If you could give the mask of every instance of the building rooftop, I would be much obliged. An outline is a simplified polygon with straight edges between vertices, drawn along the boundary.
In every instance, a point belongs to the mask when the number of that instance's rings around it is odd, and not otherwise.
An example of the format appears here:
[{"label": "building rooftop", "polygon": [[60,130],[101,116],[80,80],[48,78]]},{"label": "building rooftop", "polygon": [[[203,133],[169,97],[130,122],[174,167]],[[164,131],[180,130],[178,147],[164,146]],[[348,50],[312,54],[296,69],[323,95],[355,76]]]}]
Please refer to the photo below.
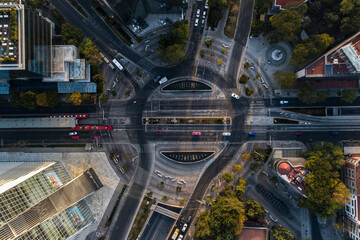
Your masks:
[{"label": "building rooftop", "polygon": [[266,240],[267,238],[267,229],[265,228],[259,227],[253,228],[255,227],[244,227],[239,235],[238,240]]},{"label": "building rooftop", "polygon": [[73,118],[1,118],[0,121],[0,128],[53,128],[73,128],[77,125],[77,120],[74,116]]},{"label": "building rooftop", "polygon": [[298,78],[306,77],[307,78],[317,78],[321,77],[334,78],[357,78],[360,74],[360,31],[358,33],[341,43],[329,51],[312,63],[301,70],[297,72]]},{"label": "building rooftop", "polygon": [[0,65],[0,69],[24,69],[24,47],[23,24],[24,16],[23,5],[8,4],[4,6],[3,2],[0,6]]},{"label": "building rooftop", "polygon": [[75,92],[86,93],[95,93],[97,92],[97,88],[96,83],[92,82],[88,82],[84,83],[80,82],[58,82],[58,93],[71,93]]},{"label": "building rooftop", "polygon": [[290,173],[292,169],[291,165],[287,162],[281,162],[278,166],[278,172],[283,175],[286,175]]},{"label": "building rooftop", "polygon": [[75,61],[70,63],[70,79],[76,80],[85,79],[86,77],[86,63],[85,59],[76,59]]},{"label": "building rooftop", "polygon": [[298,2],[299,4],[305,1],[303,0],[275,0],[274,2],[274,6],[277,6],[281,8],[279,9],[285,9],[286,4],[290,3],[291,2]]}]

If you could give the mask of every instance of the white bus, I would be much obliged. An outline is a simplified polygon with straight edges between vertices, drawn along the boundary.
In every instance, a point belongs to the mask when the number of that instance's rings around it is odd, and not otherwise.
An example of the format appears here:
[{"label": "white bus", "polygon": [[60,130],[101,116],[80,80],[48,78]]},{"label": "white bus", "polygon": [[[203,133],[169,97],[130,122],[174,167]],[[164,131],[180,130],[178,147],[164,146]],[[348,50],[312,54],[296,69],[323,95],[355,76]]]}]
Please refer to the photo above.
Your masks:
[{"label": "white bus", "polygon": [[123,66],[115,59],[112,60],[112,61],[115,65],[117,67],[121,70],[123,70]]}]

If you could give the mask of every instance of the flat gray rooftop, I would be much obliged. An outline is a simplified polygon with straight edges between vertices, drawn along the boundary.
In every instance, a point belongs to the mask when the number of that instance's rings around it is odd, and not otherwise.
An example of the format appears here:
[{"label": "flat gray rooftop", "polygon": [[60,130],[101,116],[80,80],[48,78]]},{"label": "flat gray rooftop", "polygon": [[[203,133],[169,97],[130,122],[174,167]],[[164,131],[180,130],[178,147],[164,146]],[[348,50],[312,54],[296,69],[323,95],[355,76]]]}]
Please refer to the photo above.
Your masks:
[{"label": "flat gray rooftop", "polygon": [[3,118],[1,119],[0,120],[0,129],[9,128],[73,128],[75,127],[77,123],[77,119],[75,118]]}]

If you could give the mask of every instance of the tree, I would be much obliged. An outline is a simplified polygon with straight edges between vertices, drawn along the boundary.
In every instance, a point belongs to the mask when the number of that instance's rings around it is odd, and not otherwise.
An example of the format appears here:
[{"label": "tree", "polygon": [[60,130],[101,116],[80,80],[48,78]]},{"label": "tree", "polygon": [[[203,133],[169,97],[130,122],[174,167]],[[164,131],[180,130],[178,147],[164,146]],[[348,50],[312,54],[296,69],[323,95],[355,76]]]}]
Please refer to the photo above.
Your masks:
[{"label": "tree", "polygon": [[229,172],[225,172],[222,176],[223,179],[228,183],[234,180],[233,175]]},{"label": "tree", "polygon": [[249,62],[245,62],[244,64],[244,68],[248,70],[250,68],[251,64]]},{"label": "tree", "polygon": [[185,59],[185,49],[184,45],[180,44],[173,44],[175,45],[168,46],[166,50],[166,52],[164,58],[166,62],[178,62],[184,59]]},{"label": "tree", "polygon": [[177,186],[176,189],[177,192],[181,192],[182,188],[179,186]]},{"label": "tree", "polygon": [[258,37],[265,29],[265,23],[262,21],[258,19],[254,19],[256,20],[253,20],[251,27],[251,35],[255,37]]},{"label": "tree", "polygon": [[317,92],[315,88],[310,85],[306,84],[305,84],[300,88],[298,90],[297,96],[299,100],[306,104],[310,105],[314,103],[318,100]]},{"label": "tree", "polygon": [[169,198],[168,196],[163,196],[162,200],[166,202],[170,199]]},{"label": "tree", "polygon": [[259,147],[254,147],[251,152],[251,156],[253,160],[258,161],[266,162],[272,150],[273,149],[267,149]]},{"label": "tree", "polygon": [[[18,94],[14,94],[12,98],[12,101],[14,101],[13,105],[17,107],[21,107],[26,108],[31,110],[35,109],[37,105],[36,102],[36,93],[32,91],[28,91],[26,92],[21,92]],[[17,98],[19,99],[14,99]]]},{"label": "tree", "polygon": [[252,199],[251,199],[245,202],[245,210],[247,218],[254,221],[259,221],[263,219],[266,215],[266,213],[263,207],[256,201]]},{"label": "tree", "polygon": [[161,182],[156,185],[160,190],[163,190],[164,186],[164,182]]},{"label": "tree", "polygon": [[252,171],[256,171],[260,169],[261,169],[262,165],[259,163],[251,163],[250,166],[250,170]]},{"label": "tree", "polygon": [[99,97],[100,102],[104,103],[107,102],[108,98],[109,97],[105,94],[101,94]]},{"label": "tree", "polygon": [[355,101],[355,100],[358,96],[358,92],[354,89],[346,89],[341,91],[341,100],[345,101],[349,103],[351,103]]},{"label": "tree", "polygon": [[296,239],[290,232],[290,231],[283,227],[275,226],[274,226],[272,230],[272,234],[275,239],[278,240],[296,240]]},{"label": "tree", "polygon": [[47,97],[46,92],[42,92],[44,93],[40,93],[36,95],[36,104],[39,106],[44,107],[48,107],[49,105],[47,101]]},{"label": "tree", "polygon": [[66,102],[71,103],[74,105],[81,105],[82,101],[82,97],[80,92],[73,92],[71,95],[66,98]]},{"label": "tree", "polygon": [[283,41],[288,41],[294,43],[298,40],[297,34],[300,30],[302,17],[297,11],[282,10],[279,14],[273,15],[270,19],[271,26],[272,26],[274,30],[268,35],[271,41],[271,42],[276,43]]},{"label": "tree", "polygon": [[304,153],[304,158],[307,160],[305,166],[310,173],[306,176],[305,181],[307,188],[307,198],[302,201],[305,206],[312,212],[322,218],[330,218],[335,216],[335,212],[345,206],[349,201],[350,195],[349,191],[341,181],[339,172],[345,162],[342,150],[339,146],[335,146],[330,143],[323,143],[325,144],[315,146],[314,150],[311,150]]},{"label": "tree", "polygon": [[237,164],[236,163],[233,167],[233,171],[239,173],[242,171],[243,167],[241,165]]},{"label": "tree", "polygon": [[288,10],[293,10],[297,11],[300,15],[305,16],[307,12],[308,8],[307,4],[303,4],[305,3],[302,1],[298,1],[296,2],[289,2],[285,5],[285,9]]},{"label": "tree", "polygon": [[242,196],[245,192],[245,190],[244,190],[247,185],[247,182],[243,179],[240,178],[238,182],[240,184],[238,185],[237,185],[235,189],[236,189],[236,195],[238,196]]},{"label": "tree", "polygon": [[103,92],[103,88],[104,84],[103,77],[101,74],[96,74],[92,77],[92,81],[96,83],[97,87],[97,93],[101,93]]},{"label": "tree", "polygon": [[253,94],[254,90],[248,87],[246,87],[245,92],[247,96],[251,96]]},{"label": "tree", "polygon": [[208,39],[204,41],[205,45],[209,48],[212,46],[213,40],[212,39]]},{"label": "tree", "polygon": [[242,161],[249,160],[251,159],[251,155],[249,154],[243,153],[241,156]]},{"label": "tree", "polygon": [[48,107],[54,107],[58,105],[59,101],[59,97],[57,92],[55,91],[47,91],[46,94],[47,101],[48,105]]},{"label": "tree", "polygon": [[230,189],[226,188],[219,197],[218,196],[211,206],[210,212],[202,212],[196,225],[196,229],[194,235],[194,239],[197,240],[218,239],[225,240],[232,240],[242,231],[243,223],[246,219],[244,207],[244,203],[239,200],[234,192]]},{"label": "tree", "polygon": [[75,27],[69,23],[63,23],[62,26],[62,36],[66,44],[71,45],[79,46],[82,39],[83,39],[83,35],[81,30],[80,29]]},{"label": "tree", "polygon": [[100,51],[93,45],[92,46],[87,49],[86,48],[85,54],[85,58],[89,61],[90,65],[95,66],[100,66],[103,61],[100,55]]},{"label": "tree", "polygon": [[182,206],[185,206],[185,200],[184,199],[180,199],[179,201]]},{"label": "tree", "polygon": [[282,72],[278,71],[274,73],[274,79],[278,82],[282,89],[290,89],[294,88],[294,87],[296,83],[297,78],[295,73],[291,72]]},{"label": "tree", "polygon": [[244,74],[242,74],[239,79],[239,83],[244,84],[246,84],[250,78],[248,75]]}]

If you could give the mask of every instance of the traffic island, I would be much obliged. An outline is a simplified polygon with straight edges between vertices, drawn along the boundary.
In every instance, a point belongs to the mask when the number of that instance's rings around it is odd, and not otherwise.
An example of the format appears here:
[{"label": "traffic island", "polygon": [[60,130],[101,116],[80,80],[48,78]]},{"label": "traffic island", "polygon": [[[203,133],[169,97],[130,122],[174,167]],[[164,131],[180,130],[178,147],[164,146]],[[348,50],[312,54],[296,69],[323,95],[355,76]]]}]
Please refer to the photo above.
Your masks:
[{"label": "traffic island", "polygon": [[227,117],[223,117],[203,118],[184,118],[180,117],[166,118],[162,118],[158,117],[160,118],[143,118],[143,124],[165,125],[171,124],[174,125],[222,125],[231,124],[231,118]]},{"label": "traffic island", "polygon": [[172,152],[174,151],[169,152],[165,151],[160,151],[161,155],[162,155],[168,159],[178,162],[185,163],[194,163],[204,161],[214,155],[215,152],[214,151],[208,152]]},{"label": "traffic island", "polygon": [[183,80],[185,81],[180,81],[172,83],[166,86],[161,90],[165,91],[212,91],[212,87],[202,82],[189,80]]}]

